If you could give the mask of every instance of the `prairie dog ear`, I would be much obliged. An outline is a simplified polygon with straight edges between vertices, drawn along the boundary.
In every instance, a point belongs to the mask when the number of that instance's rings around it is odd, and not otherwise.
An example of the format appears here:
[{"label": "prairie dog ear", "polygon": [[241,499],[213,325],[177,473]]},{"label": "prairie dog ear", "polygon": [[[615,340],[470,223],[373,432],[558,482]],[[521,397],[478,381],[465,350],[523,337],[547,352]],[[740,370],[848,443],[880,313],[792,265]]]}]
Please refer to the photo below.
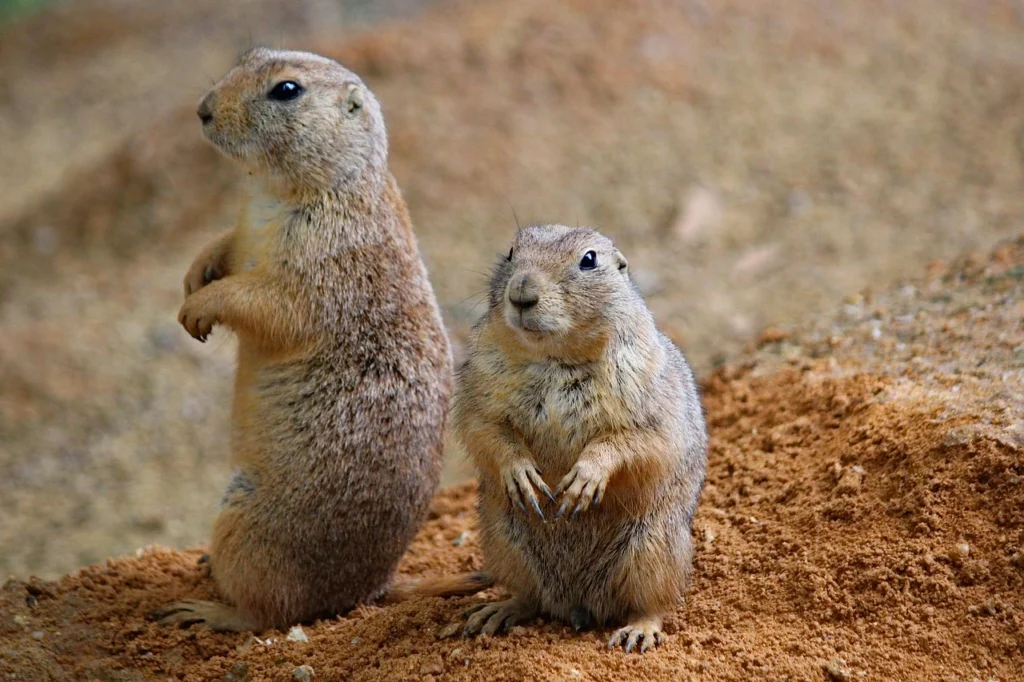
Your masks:
[{"label": "prairie dog ear", "polygon": [[346,90],[341,102],[341,107],[344,114],[348,116],[357,116],[362,109],[364,102],[364,97],[362,89],[358,84],[352,83],[345,86]]},{"label": "prairie dog ear", "polygon": [[629,277],[628,270],[628,262],[624,255],[620,251],[616,249],[614,252],[614,257],[617,264],[618,271],[625,277]]}]

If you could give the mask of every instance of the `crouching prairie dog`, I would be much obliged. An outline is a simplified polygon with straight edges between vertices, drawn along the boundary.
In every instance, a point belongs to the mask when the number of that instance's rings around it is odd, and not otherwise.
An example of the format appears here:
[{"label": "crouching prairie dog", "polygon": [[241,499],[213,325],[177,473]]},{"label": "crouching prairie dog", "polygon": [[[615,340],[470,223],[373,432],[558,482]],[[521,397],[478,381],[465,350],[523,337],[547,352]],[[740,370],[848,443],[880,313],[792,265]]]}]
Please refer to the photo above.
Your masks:
[{"label": "crouching prairie dog", "polygon": [[[691,573],[691,523],[705,478],[707,438],[703,413],[692,372],[681,352],[658,330],[645,303],[629,279],[626,260],[609,239],[591,229],[549,225],[520,229],[507,256],[499,261],[490,280],[489,310],[474,329],[466,364],[460,368],[452,421],[479,474],[479,516],[485,570],[514,594],[508,601],[480,605],[468,614],[464,634],[492,634],[539,615],[551,615],[581,629],[592,625],[623,626],[612,634],[608,646],[643,651],[662,643],[662,616],[679,607]],[[459,628],[454,624],[441,634],[454,634]]]},{"label": "crouching prairie dog", "polygon": [[490,584],[485,576],[465,575],[390,586],[399,560],[424,518],[439,479],[443,432],[452,385],[451,355],[446,334],[401,194],[387,165],[387,136],[379,103],[359,77],[333,61],[314,54],[257,48],[247,52],[233,69],[202,98],[198,111],[205,139],[249,170],[254,192],[236,227],[219,237],[200,253],[184,279],[185,299],[178,318],[189,333],[202,342],[218,324],[238,334],[238,360],[231,428],[231,458],[235,472],[224,494],[211,542],[210,571],[227,604],[195,601],[177,602],[150,614],[165,624],[202,624],[213,629],[239,631],[278,628],[344,612],[388,593],[392,599],[417,594],[470,594]]}]

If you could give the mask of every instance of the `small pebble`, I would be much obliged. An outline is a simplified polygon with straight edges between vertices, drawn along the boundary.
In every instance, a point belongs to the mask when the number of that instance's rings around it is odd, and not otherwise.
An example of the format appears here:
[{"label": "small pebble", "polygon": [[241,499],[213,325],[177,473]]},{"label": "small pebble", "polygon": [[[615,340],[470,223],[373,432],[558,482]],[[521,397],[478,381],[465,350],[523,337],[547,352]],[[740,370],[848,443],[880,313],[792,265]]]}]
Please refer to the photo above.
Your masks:
[{"label": "small pebble", "polygon": [[865,471],[861,466],[855,465],[844,469],[837,483],[837,492],[844,494],[851,494],[859,491],[863,483]]},{"label": "small pebble", "polygon": [[308,665],[302,665],[293,669],[292,674],[293,679],[297,680],[300,682],[310,682],[314,676],[314,671],[312,667]]},{"label": "small pebble", "polygon": [[351,641],[350,643],[355,646],[356,645],[360,644],[362,640],[361,639],[360,637],[354,637]]},{"label": "small pebble", "polygon": [[831,473],[833,477],[837,482],[841,479],[843,471],[842,465],[837,461],[832,464],[831,469]]},{"label": "small pebble", "polygon": [[472,532],[467,530],[463,532],[456,538],[451,542],[455,546],[463,546],[472,536]]},{"label": "small pebble", "polygon": [[232,665],[231,669],[223,679],[223,682],[249,682],[251,679],[249,668],[247,663],[239,661]]},{"label": "small pebble", "polygon": [[43,631],[39,630],[32,632],[31,637],[37,641],[42,640],[44,635]]},{"label": "small pebble", "polygon": [[850,679],[850,674],[844,663],[846,662],[841,659],[838,658],[830,660],[824,667],[829,679],[835,682],[844,682]]},{"label": "small pebble", "polygon": [[442,639],[453,636],[460,631],[465,626],[460,622],[453,622],[440,630],[437,634],[437,639]]},{"label": "small pebble", "polygon": [[440,655],[434,655],[425,663],[421,667],[419,671],[421,675],[439,675],[444,673],[444,665],[443,660]]},{"label": "small pebble", "polygon": [[236,651],[239,653],[244,653],[248,652],[257,641],[256,637],[251,635],[236,647]]},{"label": "small pebble", "polygon": [[297,625],[291,628],[288,633],[286,638],[288,641],[304,643],[309,641],[307,636],[301,626]]},{"label": "small pebble", "polygon": [[965,543],[961,543],[956,545],[949,550],[949,557],[955,564],[959,564],[965,561],[969,557],[970,551],[969,545]]}]

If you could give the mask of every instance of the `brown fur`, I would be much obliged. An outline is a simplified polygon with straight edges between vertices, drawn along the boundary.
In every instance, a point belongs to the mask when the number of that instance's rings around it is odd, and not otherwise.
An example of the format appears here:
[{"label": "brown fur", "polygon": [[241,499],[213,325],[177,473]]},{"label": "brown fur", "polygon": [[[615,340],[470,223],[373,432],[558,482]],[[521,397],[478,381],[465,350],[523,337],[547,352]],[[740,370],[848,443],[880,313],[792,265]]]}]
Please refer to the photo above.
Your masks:
[{"label": "brown fur", "polygon": [[[482,538],[486,569],[515,595],[506,602],[482,606],[466,623],[465,633],[492,633],[542,612],[582,627],[592,624],[628,624],[613,635],[609,644],[644,650],[661,642],[661,616],[678,607],[691,575],[691,524],[705,476],[707,435],[693,375],[682,354],[656,327],[648,308],[629,280],[626,261],[609,240],[591,229],[544,226],[519,230],[509,257],[500,261],[492,277],[489,310],[474,332],[467,363],[461,368],[452,420],[479,473]],[[581,271],[580,262],[587,251],[595,251],[597,266]]]},{"label": "brown fur", "polygon": [[456,596],[466,596],[475,594],[494,585],[493,577],[488,574],[477,572],[444,576],[399,580],[391,587],[379,603],[384,604],[393,604],[417,596],[449,597]]},{"label": "brown fur", "polygon": [[[231,606],[202,602],[176,603],[154,614],[166,623],[201,623],[224,630],[279,628],[346,611],[386,593],[398,561],[423,519],[439,479],[443,430],[452,381],[448,341],[399,189],[388,169],[386,131],[378,102],[358,77],[335,62],[316,55],[259,48],[250,52],[201,100],[204,135],[223,152],[241,162],[254,178],[254,192],[235,229],[220,236],[201,252],[185,278],[185,301],[178,318],[190,334],[203,341],[215,325],[229,327],[240,339],[232,424],[232,462],[236,470],[213,531],[210,566],[213,578]],[[273,101],[267,93],[284,79],[298,82],[305,90],[293,101]],[[442,584],[460,594],[487,586],[465,575]],[[445,593],[429,583],[396,587],[396,597],[416,593]]]}]

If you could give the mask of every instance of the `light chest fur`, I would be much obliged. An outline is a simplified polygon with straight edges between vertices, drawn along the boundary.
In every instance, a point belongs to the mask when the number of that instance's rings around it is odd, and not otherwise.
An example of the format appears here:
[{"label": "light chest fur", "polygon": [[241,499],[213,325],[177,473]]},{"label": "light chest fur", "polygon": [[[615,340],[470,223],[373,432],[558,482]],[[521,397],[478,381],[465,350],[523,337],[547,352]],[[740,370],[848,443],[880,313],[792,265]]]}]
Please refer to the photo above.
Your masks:
[{"label": "light chest fur", "polygon": [[501,416],[509,420],[546,473],[558,475],[570,469],[585,446],[594,438],[632,428],[647,421],[649,410],[642,397],[650,394],[651,379],[660,373],[658,366],[665,361],[663,353],[640,352],[639,347],[631,344],[616,344],[602,357],[592,362],[567,364],[554,359],[531,361],[512,359],[496,347],[484,352],[478,363],[480,385],[490,387],[494,398],[495,419]]},{"label": "light chest fur", "polygon": [[237,229],[237,249],[238,267],[245,272],[269,265],[278,247],[281,229],[286,222],[291,219],[291,211],[285,203],[259,188],[253,188],[244,202]]}]

